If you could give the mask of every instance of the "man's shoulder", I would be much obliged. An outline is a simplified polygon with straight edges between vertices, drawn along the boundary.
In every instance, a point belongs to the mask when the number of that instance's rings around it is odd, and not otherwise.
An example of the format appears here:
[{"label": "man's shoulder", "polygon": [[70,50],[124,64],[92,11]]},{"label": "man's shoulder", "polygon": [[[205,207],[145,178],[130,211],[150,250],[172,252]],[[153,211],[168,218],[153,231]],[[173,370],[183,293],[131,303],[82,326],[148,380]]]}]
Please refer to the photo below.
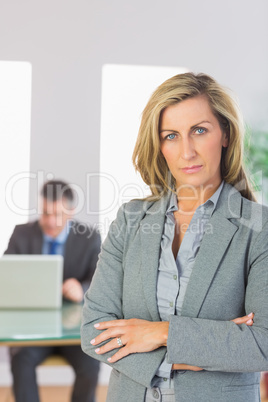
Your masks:
[{"label": "man's shoulder", "polygon": [[14,229],[14,233],[23,234],[25,233],[26,234],[41,230],[39,224],[38,220],[34,220],[36,221],[32,221],[22,224],[20,224],[16,225]]}]

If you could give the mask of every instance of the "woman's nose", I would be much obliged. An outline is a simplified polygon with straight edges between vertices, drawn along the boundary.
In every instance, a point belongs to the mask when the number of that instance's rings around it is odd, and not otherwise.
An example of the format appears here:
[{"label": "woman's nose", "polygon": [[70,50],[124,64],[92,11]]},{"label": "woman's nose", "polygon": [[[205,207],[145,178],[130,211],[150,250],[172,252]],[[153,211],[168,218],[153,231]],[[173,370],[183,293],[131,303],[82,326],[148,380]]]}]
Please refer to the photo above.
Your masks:
[{"label": "woman's nose", "polygon": [[186,160],[189,160],[195,157],[196,153],[193,141],[191,138],[183,138],[180,145],[181,147],[181,157]]}]

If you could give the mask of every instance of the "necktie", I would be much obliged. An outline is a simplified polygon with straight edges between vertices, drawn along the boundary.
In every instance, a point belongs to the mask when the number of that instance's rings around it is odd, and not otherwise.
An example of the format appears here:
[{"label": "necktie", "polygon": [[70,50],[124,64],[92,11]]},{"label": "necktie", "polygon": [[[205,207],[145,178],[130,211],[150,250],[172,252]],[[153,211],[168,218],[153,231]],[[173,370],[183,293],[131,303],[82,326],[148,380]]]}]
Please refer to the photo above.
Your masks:
[{"label": "necktie", "polygon": [[52,255],[58,254],[57,253],[57,247],[59,243],[55,240],[51,240],[50,242],[49,240],[49,246],[48,253]]}]

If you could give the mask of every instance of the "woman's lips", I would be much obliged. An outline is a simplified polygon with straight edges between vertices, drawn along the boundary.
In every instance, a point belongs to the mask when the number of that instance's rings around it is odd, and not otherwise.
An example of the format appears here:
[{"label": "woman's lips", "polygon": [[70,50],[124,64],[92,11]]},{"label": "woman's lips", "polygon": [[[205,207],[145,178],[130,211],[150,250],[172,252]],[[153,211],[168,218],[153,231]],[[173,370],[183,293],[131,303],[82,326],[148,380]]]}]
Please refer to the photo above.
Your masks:
[{"label": "woman's lips", "polygon": [[202,169],[203,165],[194,165],[192,166],[181,168],[182,171],[187,174],[196,173],[200,171]]}]

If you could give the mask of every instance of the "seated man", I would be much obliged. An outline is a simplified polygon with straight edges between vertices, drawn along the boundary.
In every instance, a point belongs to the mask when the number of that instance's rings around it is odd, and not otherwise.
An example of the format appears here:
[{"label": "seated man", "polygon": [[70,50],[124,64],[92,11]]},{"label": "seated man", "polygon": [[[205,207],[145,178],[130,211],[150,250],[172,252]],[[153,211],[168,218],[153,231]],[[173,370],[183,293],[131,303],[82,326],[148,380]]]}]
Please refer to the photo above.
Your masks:
[{"label": "seated man", "polygon": [[[73,192],[69,185],[64,182],[55,180],[45,183],[41,191],[42,211],[39,220],[25,224],[16,226],[10,240],[5,254],[60,254],[64,256],[64,267],[62,292],[63,298],[76,303],[82,302],[84,294],[90,284],[95,269],[101,242],[99,234],[92,228],[71,219],[74,213],[73,203],[74,199]],[[99,362],[83,353],[80,346],[72,346],[52,347],[33,347],[11,348],[10,350],[13,379],[13,386],[16,402],[38,402],[39,400],[35,369],[45,358],[52,354],[60,354],[66,358],[75,371],[76,377],[72,395],[72,402],[93,402],[98,379]]]}]

